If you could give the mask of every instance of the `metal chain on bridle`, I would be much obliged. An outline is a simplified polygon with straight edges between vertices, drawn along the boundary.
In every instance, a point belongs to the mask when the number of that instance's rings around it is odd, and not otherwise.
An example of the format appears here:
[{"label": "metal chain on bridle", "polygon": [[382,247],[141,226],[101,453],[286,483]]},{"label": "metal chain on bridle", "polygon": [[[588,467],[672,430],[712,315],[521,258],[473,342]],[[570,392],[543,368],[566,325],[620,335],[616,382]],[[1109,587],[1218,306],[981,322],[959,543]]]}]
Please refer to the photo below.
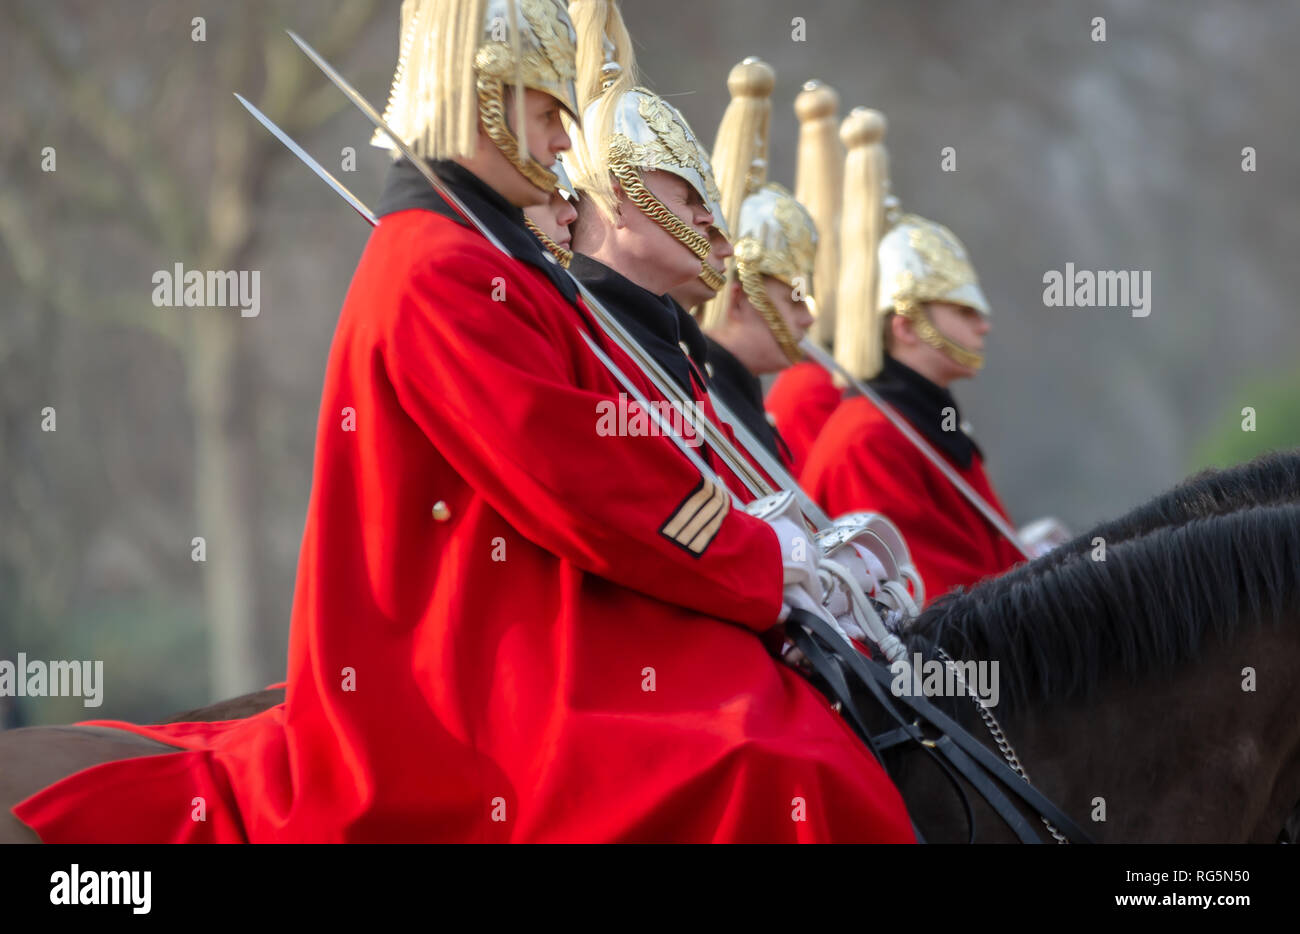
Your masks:
[{"label": "metal chain on bridle", "polygon": [[[981,718],[1008,766],[1027,783],[1032,784],[1027,773],[993,713],[982,701],[976,693],[968,688],[958,666],[942,647],[935,645],[936,652],[952,672],[966,694],[973,702]],[[1068,844],[1069,840],[1044,816],[1039,818],[1058,844]]]}]

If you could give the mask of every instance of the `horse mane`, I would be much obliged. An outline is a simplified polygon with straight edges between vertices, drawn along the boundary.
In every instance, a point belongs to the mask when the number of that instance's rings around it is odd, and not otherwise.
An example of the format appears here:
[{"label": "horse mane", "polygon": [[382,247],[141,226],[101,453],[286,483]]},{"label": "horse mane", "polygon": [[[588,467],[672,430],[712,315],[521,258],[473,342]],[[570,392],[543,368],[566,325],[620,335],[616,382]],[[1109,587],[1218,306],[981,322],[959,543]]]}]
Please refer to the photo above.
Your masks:
[{"label": "horse mane", "polygon": [[1207,469],[1188,478],[1177,486],[1117,519],[1105,522],[1049,552],[1050,563],[1059,563],[1073,556],[1091,551],[1095,539],[1100,538],[1109,544],[1143,535],[1156,529],[1255,506],[1279,505],[1296,501],[1300,496],[1300,448],[1265,454],[1252,461],[1225,469]]},{"label": "horse mane", "polygon": [[910,651],[925,651],[930,644],[941,645],[955,660],[998,660],[1002,702],[1011,711],[1030,702],[1055,703],[1087,698],[1103,679],[1121,674],[1130,678],[1165,670],[1199,655],[1207,635],[1230,636],[1240,625],[1278,618],[1300,600],[1300,505],[1249,508],[1164,528],[1107,547],[1104,561],[1083,553],[1052,562],[1044,558],[976,586],[944,595],[899,634]]}]

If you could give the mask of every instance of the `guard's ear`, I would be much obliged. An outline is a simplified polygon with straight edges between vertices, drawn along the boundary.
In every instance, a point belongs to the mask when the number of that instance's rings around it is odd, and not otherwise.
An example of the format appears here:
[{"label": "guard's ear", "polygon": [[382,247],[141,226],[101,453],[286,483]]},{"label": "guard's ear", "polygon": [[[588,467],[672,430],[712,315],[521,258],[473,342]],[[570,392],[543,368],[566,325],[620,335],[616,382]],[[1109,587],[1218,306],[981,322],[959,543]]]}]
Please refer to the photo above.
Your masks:
[{"label": "guard's ear", "polygon": [[742,284],[738,278],[734,278],[723,287],[730,290],[729,300],[727,304],[727,317],[736,322],[742,322],[747,316],[756,314],[756,310],[749,303]]},{"label": "guard's ear", "polygon": [[888,319],[889,331],[889,340],[886,346],[894,346],[899,345],[910,346],[919,342],[913,323],[905,314],[891,314]]},{"label": "guard's ear", "polygon": [[625,192],[619,181],[615,178],[611,176],[611,181],[615,202],[614,220],[616,228],[622,228],[626,226],[623,215],[623,205],[626,198]]}]

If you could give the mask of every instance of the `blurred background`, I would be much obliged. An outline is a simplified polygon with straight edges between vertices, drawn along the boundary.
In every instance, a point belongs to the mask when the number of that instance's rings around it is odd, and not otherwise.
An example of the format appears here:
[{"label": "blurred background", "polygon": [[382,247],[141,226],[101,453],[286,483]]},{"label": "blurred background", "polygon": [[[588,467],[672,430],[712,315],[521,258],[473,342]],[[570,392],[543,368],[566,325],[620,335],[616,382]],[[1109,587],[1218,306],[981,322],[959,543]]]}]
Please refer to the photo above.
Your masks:
[{"label": "blurred background", "polygon": [[[318,396],[336,317],[369,228],[237,106],[231,92],[247,95],[371,205],[378,199],[387,159],[368,145],[370,128],[283,35],[297,30],[382,107],[396,55],[398,0],[308,2],[3,0],[0,4],[0,479],[0,659],[103,659],[104,705],[87,711],[78,698],[0,698],[2,726],[101,718],[154,719],[283,679],[296,557],[309,496]],[[1300,8],[1291,0],[1096,0],[1090,3],[814,0],[627,0],[623,6],[649,85],[675,102],[710,147],[734,63],[754,53],[776,68],[771,178],[793,186],[797,89],[817,77],[839,90],[844,110],[866,104],[886,113],[894,189],[907,209],[944,222],[966,242],[995,312],[986,371],[955,390],[1015,521],[1053,513],[1077,530],[1124,512],[1197,469],[1300,443],[1300,323],[1293,304],[1300,291],[1300,144],[1296,131]],[[1151,316],[1137,320],[1124,309],[1043,307],[1043,274],[1075,268],[1152,271]],[[260,270],[261,310],[154,307],[152,274],[179,263],[187,269]],[[940,171],[943,148],[956,150],[957,171]],[[1243,148],[1254,148],[1258,171],[1242,171]],[[1241,430],[1245,406],[1255,409],[1256,431]],[[206,561],[193,561],[194,537],[205,539]],[[1096,16],[1105,18],[1105,42],[1093,41]]]}]

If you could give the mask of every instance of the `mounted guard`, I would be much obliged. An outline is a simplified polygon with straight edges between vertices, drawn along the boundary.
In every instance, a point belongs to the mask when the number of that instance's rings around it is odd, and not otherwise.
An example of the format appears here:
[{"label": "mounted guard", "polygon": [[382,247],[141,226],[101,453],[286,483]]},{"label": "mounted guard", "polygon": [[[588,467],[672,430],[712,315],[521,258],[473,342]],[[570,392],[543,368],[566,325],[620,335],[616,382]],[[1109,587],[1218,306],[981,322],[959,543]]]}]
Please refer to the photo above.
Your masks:
[{"label": "mounted guard", "polygon": [[[284,703],[243,721],[145,726],[107,721],[102,727],[143,737],[154,753],[44,780],[13,812],[46,841],[358,841],[911,840],[914,836],[900,798],[874,758],[816,690],[774,656],[793,600],[822,613],[816,554],[795,554],[801,526],[771,509],[771,522],[738,508],[707,462],[662,435],[597,435],[598,413],[628,397],[663,399],[660,389],[525,224],[522,208],[546,204],[556,183],[550,167],[569,142],[558,115],[569,108],[575,34],[564,7],[550,0],[408,0],[403,6],[399,64],[382,141],[401,149],[339,320],[324,380],[311,501],[299,560]],[[192,818],[193,800],[206,801],[204,821]]]},{"label": "mounted guard", "polygon": [[[834,359],[852,381],[862,381],[920,436],[906,437],[872,398],[847,398],[828,418],[809,452],[801,477],[810,493],[833,514],[855,510],[884,511],[896,522],[908,542],[930,598],[1007,570],[1026,556],[983,469],[983,458],[948,388],[956,380],[973,377],[983,362],[983,341],[990,328],[990,308],[963,245],[947,228],[912,214],[900,214],[889,189],[887,158],[882,143],[886,122],[878,112],[858,108],[845,119],[841,134],[847,150],[841,236],[844,261],[839,290]],[[875,261],[851,262],[860,255]]]}]

